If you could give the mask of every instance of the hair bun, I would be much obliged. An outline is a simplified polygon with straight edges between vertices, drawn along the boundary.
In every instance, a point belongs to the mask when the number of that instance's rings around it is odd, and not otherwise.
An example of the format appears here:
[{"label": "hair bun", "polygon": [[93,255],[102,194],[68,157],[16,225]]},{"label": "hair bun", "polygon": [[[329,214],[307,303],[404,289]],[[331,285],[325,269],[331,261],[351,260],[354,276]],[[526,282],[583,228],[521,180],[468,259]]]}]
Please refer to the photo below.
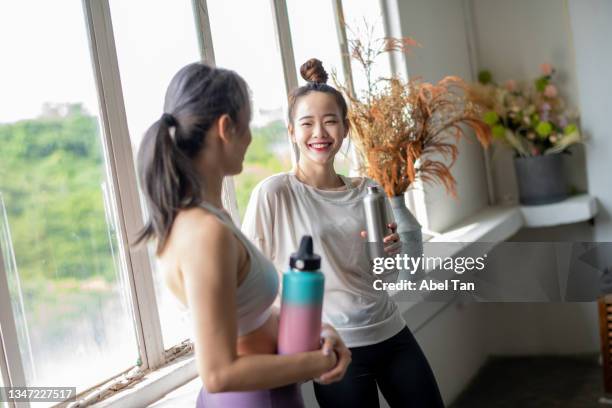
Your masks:
[{"label": "hair bun", "polygon": [[316,58],[312,58],[301,65],[300,70],[301,75],[303,79],[309,82],[320,83],[326,83],[328,79],[328,75],[323,66],[322,62]]}]

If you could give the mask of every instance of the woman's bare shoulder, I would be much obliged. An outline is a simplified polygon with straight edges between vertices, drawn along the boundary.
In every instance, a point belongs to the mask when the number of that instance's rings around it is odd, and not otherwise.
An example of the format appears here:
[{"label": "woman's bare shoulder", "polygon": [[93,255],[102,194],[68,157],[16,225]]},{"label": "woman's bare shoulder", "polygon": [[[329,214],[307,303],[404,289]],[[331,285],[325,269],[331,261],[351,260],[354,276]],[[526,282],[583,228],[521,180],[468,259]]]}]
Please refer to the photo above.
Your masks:
[{"label": "woman's bare shoulder", "polygon": [[182,210],[178,213],[174,221],[171,234],[171,238],[172,242],[177,249],[184,248],[188,250],[199,244],[213,243],[229,244],[233,239],[233,235],[229,228],[215,215],[199,207],[195,207]]},{"label": "woman's bare shoulder", "polygon": [[192,278],[187,280],[193,283],[206,278],[205,274],[200,272],[210,269],[202,267],[219,258],[218,255],[224,253],[232,253],[236,249],[234,236],[231,230],[213,214],[201,208],[191,208],[179,211],[173,223],[170,235],[165,248],[158,258],[159,265],[164,272],[167,285],[182,303],[187,307],[187,297],[185,284],[187,274]]}]

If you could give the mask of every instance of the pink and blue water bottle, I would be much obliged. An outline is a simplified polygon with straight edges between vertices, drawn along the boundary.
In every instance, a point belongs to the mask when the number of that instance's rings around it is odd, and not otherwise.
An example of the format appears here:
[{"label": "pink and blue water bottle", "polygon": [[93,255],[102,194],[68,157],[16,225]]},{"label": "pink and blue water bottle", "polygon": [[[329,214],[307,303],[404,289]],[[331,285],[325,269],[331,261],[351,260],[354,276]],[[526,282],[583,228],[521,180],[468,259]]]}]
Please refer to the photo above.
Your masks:
[{"label": "pink and blue water bottle", "polygon": [[316,350],[320,348],[320,340],[324,284],[324,276],[320,270],[321,257],[313,252],[313,241],[311,236],[303,236],[300,245],[298,252],[292,254],[290,258],[290,268],[283,276],[283,286],[282,291],[278,341],[278,354],[289,354]]}]

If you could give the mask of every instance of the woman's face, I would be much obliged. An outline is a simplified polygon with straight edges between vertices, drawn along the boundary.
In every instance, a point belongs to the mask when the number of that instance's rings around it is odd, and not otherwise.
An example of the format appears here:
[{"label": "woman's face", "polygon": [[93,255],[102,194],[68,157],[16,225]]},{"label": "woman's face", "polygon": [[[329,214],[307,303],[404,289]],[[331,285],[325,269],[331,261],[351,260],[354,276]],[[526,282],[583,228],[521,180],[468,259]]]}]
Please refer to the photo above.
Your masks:
[{"label": "woman's face", "polygon": [[293,115],[293,123],[289,128],[292,141],[297,144],[300,152],[300,162],[304,164],[333,164],[334,157],[341,147],[343,140],[348,133],[339,107],[334,96],[328,93],[313,91],[301,97],[297,100]]}]

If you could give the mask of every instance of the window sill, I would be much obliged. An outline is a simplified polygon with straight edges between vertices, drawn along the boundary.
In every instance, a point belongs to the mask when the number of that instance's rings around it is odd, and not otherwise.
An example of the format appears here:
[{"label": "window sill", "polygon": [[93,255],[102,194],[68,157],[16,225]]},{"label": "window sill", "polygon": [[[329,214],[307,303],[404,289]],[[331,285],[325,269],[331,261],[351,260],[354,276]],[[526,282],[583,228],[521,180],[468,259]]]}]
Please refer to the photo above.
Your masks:
[{"label": "window sill", "polygon": [[593,219],[597,213],[597,205],[595,197],[585,194],[580,194],[568,198],[560,202],[551,204],[534,206],[521,206],[520,209],[524,219],[526,227],[547,227],[579,222]]},{"label": "window sill", "polygon": [[193,353],[174,360],[169,364],[159,369],[146,374],[143,380],[133,386],[133,387],[119,393],[92,406],[96,408],[122,408],[143,407],[154,403],[160,400],[170,392],[184,385],[198,376],[194,355]]}]

